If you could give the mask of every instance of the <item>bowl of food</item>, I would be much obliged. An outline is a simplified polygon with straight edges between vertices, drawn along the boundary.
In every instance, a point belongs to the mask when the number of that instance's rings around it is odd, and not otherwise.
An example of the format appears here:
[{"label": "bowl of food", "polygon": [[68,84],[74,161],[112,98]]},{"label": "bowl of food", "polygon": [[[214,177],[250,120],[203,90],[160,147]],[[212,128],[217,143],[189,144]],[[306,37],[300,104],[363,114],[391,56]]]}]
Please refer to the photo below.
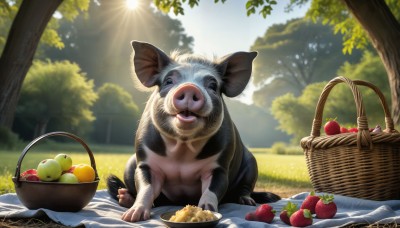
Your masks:
[{"label": "bowl of food", "polygon": [[203,210],[202,208],[196,206],[188,205],[183,208],[183,209],[179,210],[171,211],[161,214],[160,218],[161,218],[162,222],[169,227],[213,227],[217,225],[223,216],[219,213],[207,210]]},{"label": "bowl of food", "polygon": [[[63,212],[75,212],[80,210],[88,204],[94,196],[96,192],[99,180],[94,157],[92,152],[85,142],[80,138],[68,132],[52,132],[43,135],[35,139],[27,145],[21,154],[17,163],[15,174],[12,178],[17,196],[22,204],[29,209],[36,209],[43,208]],[[40,141],[52,136],[60,136],[67,137],[74,140],[82,145],[88,154],[91,164],[81,164],[73,165],[71,157],[65,154],[58,154],[53,158],[48,158],[43,160],[38,164],[37,169],[31,169],[21,172],[21,165],[24,158],[30,149]]]}]

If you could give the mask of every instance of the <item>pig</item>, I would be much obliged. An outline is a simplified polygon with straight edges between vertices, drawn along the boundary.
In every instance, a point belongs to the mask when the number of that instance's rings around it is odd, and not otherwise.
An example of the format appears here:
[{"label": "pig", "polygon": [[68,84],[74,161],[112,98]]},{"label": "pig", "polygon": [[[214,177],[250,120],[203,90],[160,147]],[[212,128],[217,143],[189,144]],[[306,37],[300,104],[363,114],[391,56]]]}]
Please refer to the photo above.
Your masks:
[{"label": "pig", "polygon": [[[157,47],[145,42],[132,41],[133,53],[133,68],[138,80],[146,87],[154,89],[147,102],[138,126],[135,139],[135,153],[127,162],[124,174],[124,182],[114,175],[110,175],[107,179],[108,193],[123,206],[129,208],[122,216],[123,220],[133,222],[150,219],[152,206],[171,205],[196,205],[206,210],[218,211],[218,205],[222,203],[237,203],[247,205],[274,202],[280,199],[278,195],[268,192],[253,192],[258,175],[257,161],[244,145],[226,107],[223,96],[234,97],[242,93],[250,79],[252,71],[252,63],[257,54],[256,52],[237,52],[218,59],[210,60],[196,55],[173,53],[169,56]],[[253,120],[249,120],[249,125],[257,124]]]}]

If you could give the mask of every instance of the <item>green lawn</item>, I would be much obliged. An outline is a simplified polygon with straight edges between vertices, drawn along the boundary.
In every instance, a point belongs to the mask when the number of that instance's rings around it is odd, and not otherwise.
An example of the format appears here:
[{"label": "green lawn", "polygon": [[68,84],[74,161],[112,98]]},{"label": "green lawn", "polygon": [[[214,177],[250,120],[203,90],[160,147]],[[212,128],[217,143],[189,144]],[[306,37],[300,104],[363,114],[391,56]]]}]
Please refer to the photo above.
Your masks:
[{"label": "green lawn", "polygon": [[[286,197],[304,191],[311,191],[311,186],[306,167],[305,160],[303,155],[278,155],[269,153],[267,149],[254,149],[254,154],[258,162],[259,173],[259,177],[256,188],[258,190],[265,190],[277,193],[284,197]],[[131,155],[134,148],[127,146],[106,146],[96,145],[90,148],[94,154],[98,173],[101,180],[98,188],[102,189],[106,188],[105,178],[111,173],[121,177],[127,160]],[[60,144],[53,143],[49,144],[36,146],[29,151],[22,162],[21,170],[35,168],[40,161],[46,158],[52,158],[59,153],[67,153],[72,157],[74,164],[83,163],[90,164],[86,151],[81,148],[79,144]],[[14,192],[14,186],[10,178],[14,175],[18,159],[23,149],[12,151],[0,150],[0,194]]]}]

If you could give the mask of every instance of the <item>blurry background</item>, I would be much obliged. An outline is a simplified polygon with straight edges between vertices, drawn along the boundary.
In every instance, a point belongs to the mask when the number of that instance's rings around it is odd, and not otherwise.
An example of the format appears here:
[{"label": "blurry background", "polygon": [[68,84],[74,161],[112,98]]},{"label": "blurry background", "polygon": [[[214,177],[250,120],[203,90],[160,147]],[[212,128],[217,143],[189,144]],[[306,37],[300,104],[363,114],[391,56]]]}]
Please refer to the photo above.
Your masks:
[{"label": "blurry background", "polygon": [[[221,56],[237,51],[257,51],[259,54],[254,63],[253,78],[245,92],[236,99],[225,99],[245,144],[250,147],[270,147],[275,143],[282,142],[286,144],[298,145],[301,138],[309,134],[318,97],[327,81],[338,75],[367,80],[378,86],[390,98],[390,92],[386,74],[379,58],[368,43],[362,50],[356,49],[344,53],[343,35],[334,32],[332,27],[317,20],[313,22],[305,16],[311,4],[288,8],[289,0],[278,1],[266,19],[257,14],[246,16],[246,0],[232,0],[224,2],[202,1],[194,8],[184,5],[184,15],[166,14],[159,11],[150,0],[82,0],[78,1],[64,1],[61,9],[54,14],[47,28],[53,28],[57,33],[45,32],[35,56],[34,62],[23,84],[13,124],[12,130],[18,139],[29,141],[43,133],[59,130],[68,131],[82,136],[97,144],[121,144],[132,145],[137,124],[149,94],[139,91],[133,83],[130,64],[132,49],[129,41],[136,40],[148,42],[167,52],[177,49],[209,56]],[[328,117],[335,117],[346,126],[356,126],[355,106],[349,89],[338,85],[333,91],[323,113]],[[20,2],[5,0],[0,11],[0,51],[3,50],[7,34]],[[363,91],[364,100],[371,125],[381,124],[384,120],[378,101],[370,91]],[[75,11],[70,5],[88,3],[88,10]],[[78,15],[72,20],[67,17],[69,10]]]}]

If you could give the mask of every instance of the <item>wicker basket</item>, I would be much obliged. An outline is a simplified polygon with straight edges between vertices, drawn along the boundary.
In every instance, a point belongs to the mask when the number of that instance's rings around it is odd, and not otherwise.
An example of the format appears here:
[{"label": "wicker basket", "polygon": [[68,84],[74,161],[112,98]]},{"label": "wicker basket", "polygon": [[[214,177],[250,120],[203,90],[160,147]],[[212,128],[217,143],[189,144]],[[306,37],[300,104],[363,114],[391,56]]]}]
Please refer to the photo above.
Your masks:
[{"label": "wicker basket", "polygon": [[[321,94],[317,105],[312,127],[311,135],[302,139],[300,144],[303,148],[311,181],[315,191],[349,196],[373,200],[383,200],[400,199],[400,134],[394,129],[394,125],[387,104],[383,95],[377,87],[368,82],[357,80],[353,81],[347,78],[339,76],[333,79],[326,85]],[[332,88],[337,84],[343,82],[349,86],[353,94],[357,110],[357,121],[358,133],[347,133],[328,136],[321,136],[320,133],[323,111],[326,100]],[[385,119],[386,129],[381,133],[370,133],[367,119],[360,92],[357,87],[357,85],[365,86],[375,91],[381,102],[385,115]]]}]

